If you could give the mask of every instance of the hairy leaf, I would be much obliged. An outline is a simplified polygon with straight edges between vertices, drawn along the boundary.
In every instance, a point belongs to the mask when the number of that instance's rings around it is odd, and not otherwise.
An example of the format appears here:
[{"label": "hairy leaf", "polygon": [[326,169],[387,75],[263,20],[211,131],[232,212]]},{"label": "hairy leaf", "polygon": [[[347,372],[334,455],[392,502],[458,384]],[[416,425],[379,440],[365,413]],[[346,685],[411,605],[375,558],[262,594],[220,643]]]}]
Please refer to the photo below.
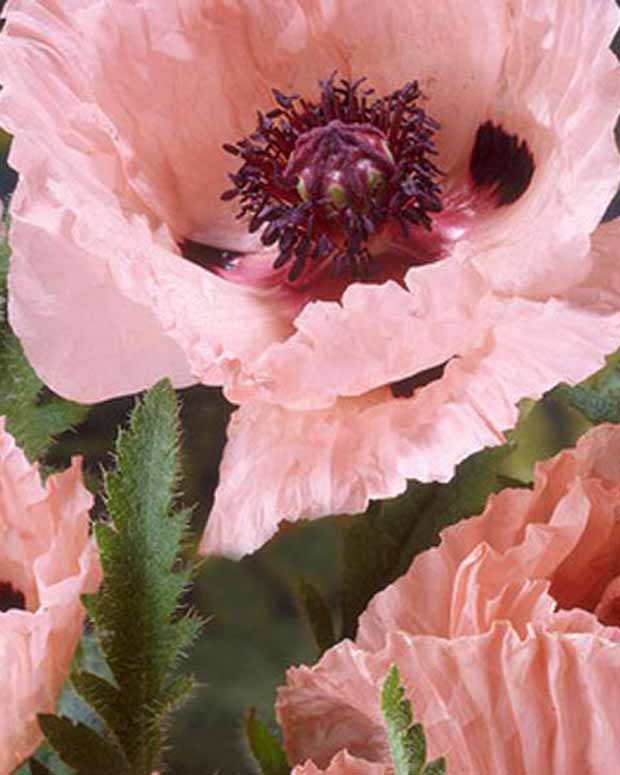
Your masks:
[{"label": "hairy leaf", "polygon": [[250,708],[246,716],[245,727],[246,735],[251,752],[259,767],[262,775],[290,775],[291,769],[287,762],[285,754],[281,745],[258,717],[254,708]]},{"label": "hairy leaf", "polygon": [[383,684],[381,698],[381,705],[386,727],[388,741],[393,763],[395,768],[395,775],[444,775],[446,771],[444,758],[440,758],[426,765],[427,754],[425,733],[421,724],[414,724],[411,706],[410,702],[406,699],[404,690],[401,685],[397,667],[393,665],[390,669]]},{"label": "hairy leaf", "polygon": [[[181,598],[189,583],[192,571],[180,563],[181,545],[190,515],[188,511],[176,509],[179,462],[179,433],[176,397],[168,382],[164,381],[155,386],[137,406],[132,415],[129,429],[120,432],[116,446],[116,468],[105,478],[105,498],[109,522],[96,524],[95,531],[105,579],[98,594],[84,597],[85,603],[93,621],[100,648],[83,649],[80,665],[72,677],[73,687],[106,725],[104,745],[121,752],[132,775],[149,775],[159,764],[167,715],[186,698],[193,685],[191,679],[174,677],[173,670],[200,630],[201,620],[179,610]],[[74,733],[72,743],[59,750],[69,765],[80,755],[74,744],[79,742]],[[84,740],[95,733],[92,728],[79,726],[79,733]],[[56,719],[48,728],[54,733],[54,724],[64,724],[63,729],[67,730],[68,719]],[[102,654],[107,664],[100,665]],[[90,662],[94,668],[83,669]]]}]

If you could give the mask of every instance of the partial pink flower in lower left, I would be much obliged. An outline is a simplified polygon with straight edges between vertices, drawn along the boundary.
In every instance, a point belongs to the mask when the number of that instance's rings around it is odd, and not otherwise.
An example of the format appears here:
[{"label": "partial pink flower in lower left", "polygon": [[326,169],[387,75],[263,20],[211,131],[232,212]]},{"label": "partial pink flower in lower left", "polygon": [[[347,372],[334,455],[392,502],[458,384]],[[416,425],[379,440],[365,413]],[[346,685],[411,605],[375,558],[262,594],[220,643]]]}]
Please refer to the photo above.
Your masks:
[{"label": "partial pink flower in lower left", "polygon": [[67,471],[49,477],[43,486],[36,465],[31,465],[5,429],[4,418],[0,418],[0,666],[0,775],[7,775],[36,750],[42,739],[36,714],[53,711],[81,636],[85,612],[79,598],[82,594],[95,592],[100,582],[101,572],[95,545],[89,536],[89,511],[93,498],[83,486],[80,461],[76,459]]}]

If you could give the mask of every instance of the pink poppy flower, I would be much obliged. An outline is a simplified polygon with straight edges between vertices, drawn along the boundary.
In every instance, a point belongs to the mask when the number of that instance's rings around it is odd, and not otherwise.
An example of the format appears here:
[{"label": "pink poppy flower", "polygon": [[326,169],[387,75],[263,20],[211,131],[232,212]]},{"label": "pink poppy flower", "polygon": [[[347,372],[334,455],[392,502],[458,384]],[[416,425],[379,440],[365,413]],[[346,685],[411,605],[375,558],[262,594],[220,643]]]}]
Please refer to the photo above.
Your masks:
[{"label": "pink poppy flower", "polygon": [[620,426],[602,426],[588,433],[575,447],[536,467],[534,491],[508,489],[490,498],[483,514],[444,530],[440,546],[417,557],[407,574],[375,597],[361,618],[356,644],[346,641],[327,652],[315,668],[300,667],[289,670],[288,685],[279,691],[278,711],[291,761],[301,763],[309,759],[323,768],[342,750],[373,763],[387,763],[386,740],[379,707],[379,690],[391,663],[397,664],[418,718],[426,727],[430,758],[446,754],[449,772],[475,774],[501,772],[522,775],[538,772],[603,772],[610,761],[620,761],[620,689],[613,677],[620,663]]},{"label": "pink poppy flower", "polygon": [[0,418],[0,662],[2,669],[0,680],[0,773],[8,775],[37,748],[43,737],[35,718],[38,713],[53,711],[81,636],[84,613],[79,597],[84,593],[95,592],[100,580],[100,568],[94,544],[89,537],[89,510],[93,500],[82,484],[80,462],[76,459],[68,471],[49,477],[43,486],[36,466],[30,465],[4,428],[4,418]]},{"label": "pink poppy flower", "polygon": [[616,62],[608,47],[618,20],[614,0],[484,1],[473,15],[468,4],[446,0],[430,3],[275,0],[271,3],[192,0],[122,2],[118,0],[9,0],[0,50],[3,78],[0,119],[15,135],[10,161],[22,175],[13,203],[10,319],[34,367],[53,390],[80,401],[94,401],[143,388],[164,374],[180,386],[195,381],[224,385],[227,398],[243,405],[232,421],[220,492],[202,550],[239,554],[253,550],[274,533],[280,521],[362,509],[370,498],[394,495],[408,478],[448,479],[459,461],[483,445],[499,443],[516,417],[515,400],[539,394],[560,380],[575,381],[594,371],[620,340],[618,305],[602,306],[601,291],[612,279],[590,280],[596,258],[588,240],[616,186],[618,161],[612,133],[620,88]]}]

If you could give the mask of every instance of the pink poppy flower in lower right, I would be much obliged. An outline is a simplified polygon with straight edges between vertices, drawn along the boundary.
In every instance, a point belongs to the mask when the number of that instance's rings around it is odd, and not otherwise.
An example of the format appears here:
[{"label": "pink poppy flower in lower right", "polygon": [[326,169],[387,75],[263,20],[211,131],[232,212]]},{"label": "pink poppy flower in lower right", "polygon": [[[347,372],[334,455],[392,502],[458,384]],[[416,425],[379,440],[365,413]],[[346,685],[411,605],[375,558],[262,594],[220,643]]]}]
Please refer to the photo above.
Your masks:
[{"label": "pink poppy flower in lower right", "polygon": [[431,759],[445,754],[449,771],[464,775],[561,773],[567,775],[605,772],[611,763],[620,762],[620,684],[615,680],[620,664],[620,426],[602,426],[586,434],[575,447],[536,467],[534,489],[508,489],[490,498],[483,514],[444,530],[440,546],[417,557],[407,574],[375,597],[361,618],[356,644],[346,641],[328,651],[315,668],[292,668],[278,698],[278,712],[291,762],[302,765],[308,760],[325,769],[343,750],[372,764],[390,763],[379,701],[381,685],[392,663],[397,665],[418,720],[425,725]]},{"label": "pink poppy flower in lower right", "polygon": [[43,487],[37,467],[30,465],[4,428],[4,418],[0,418],[0,771],[0,775],[7,775],[35,751],[43,737],[37,722],[36,714],[53,712],[81,636],[85,612],[80,600],[81,594],[96,592],[100,579],[100,566],[95,546],[89,535],[89,510],[93,499],[82,483],[80,463],[77,459],[66,472],[49,476]]},{"label": "pink poppy flower in lower right", "polygon": [[239,555],[255,550],[275,532],[280,522],[360,510],[372,499],[402,492],[407,478],[449,480],[458,461],[486,445],[499,443],[516,418],[516,400],[536,396],[561,380],[574,382],[593,372],[620,341],[620,302],[600,304],[609,276],[591,286],[594,257],[589,240],[617,186],[619,163],[613,132],[620,95],[620,70],[609,47],[620,18],[614,0],[479,0],[475,12],[464,1],[325,0],[9,0],[0,45],[0,122],[15,134],[9,160],[21,175],[12,203],[9,317],[31,363],[51,389],[85,403],[142,389],[166,374],[179,386],[197,382],[223,386],[228,399],[242,407],[232,420],[216,505],[201,550]]}]

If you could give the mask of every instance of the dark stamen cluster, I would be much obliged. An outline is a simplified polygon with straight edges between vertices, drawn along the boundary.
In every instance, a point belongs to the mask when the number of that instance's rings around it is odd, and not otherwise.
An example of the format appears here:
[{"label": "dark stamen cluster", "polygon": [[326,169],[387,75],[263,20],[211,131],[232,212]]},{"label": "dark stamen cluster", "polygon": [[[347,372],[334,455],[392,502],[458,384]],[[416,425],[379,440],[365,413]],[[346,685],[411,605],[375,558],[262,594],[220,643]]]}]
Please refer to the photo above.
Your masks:
[{"label": "dark stamen cluster", "polygon": [[431,214],[442,210],[438,180],[441,173],[429,158],[436,154],[433,136],[439,125],[417,104],[421,95],[417,82],[409,83],[385,97],[375,98],[373,88],[362,89],[365,79],[335,82],[335,74],[320,83],[321,98],[317,105],[296,95],[287,96],[273,89],[278,107],[265,114],[259,112],[256,132],[234,145],[226,144],[223,149],[242,160],[242,167],[230,177],[235,186],[221,195],[224,200],[240,199],[239,219],[250,215],[249,229],[252,233],[264,226],[261,239],[266,246],[278,244],[279,254],[273,268],[289,265],[288,279],[295,282],[307,269],[328,259],[337,274],[349,273],[351,277],[368,277],[372,263],[367,242],[389,218],[397,221],[406,237],[411,225],[431,229]]}]

